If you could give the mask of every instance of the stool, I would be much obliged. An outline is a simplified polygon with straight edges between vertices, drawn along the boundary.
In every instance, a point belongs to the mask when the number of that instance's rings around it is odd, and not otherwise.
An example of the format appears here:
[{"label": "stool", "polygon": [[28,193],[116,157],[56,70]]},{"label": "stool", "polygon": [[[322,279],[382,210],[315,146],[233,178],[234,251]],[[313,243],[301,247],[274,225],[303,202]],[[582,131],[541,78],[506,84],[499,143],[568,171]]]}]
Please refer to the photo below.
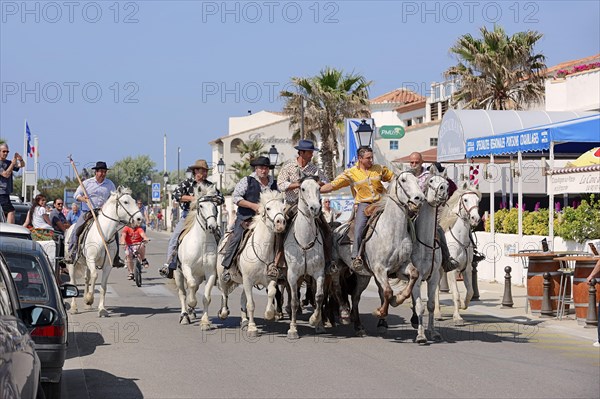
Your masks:
[{"label": "stool", "polygon": [[[566,305],[574,305],[572,294],[572,278],[574,274],[576,260],[571,260],[566,259],[564,260],[560,260],[560,266],[559,271],[561,274],[559,289],[559,294],[557,308],[557,313],[556,318],[562,321],[562,317],[565,315]],[[567,299],[567,287],[569,287],[569,296]]]}]

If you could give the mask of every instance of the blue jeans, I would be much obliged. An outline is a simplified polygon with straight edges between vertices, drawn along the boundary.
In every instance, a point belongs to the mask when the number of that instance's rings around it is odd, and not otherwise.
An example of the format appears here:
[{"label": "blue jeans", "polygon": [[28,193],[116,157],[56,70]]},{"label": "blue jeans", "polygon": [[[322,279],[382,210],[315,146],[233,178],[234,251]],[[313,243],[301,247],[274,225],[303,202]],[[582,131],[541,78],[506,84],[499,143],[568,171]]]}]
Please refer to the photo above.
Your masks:
[{"label": "blue jeans", "polygon": [[184,228],[186,216],[187,216],[188,212],[187,210],[181,212],[181,217],[175,227],[171,237],[169,241],[167,252],[167,263],[170,269],[176,269],[177,267],[176,261],[177,261],[178,238]]},{"label": "blue jeans", "polygon": [[78,241],[76,233],[80,226],[84,223],[86,214],[89,212],[85,211],[82,211],[74,226],[73,231],[70,237],[68,249],[68,254],[70,255],[71,259],[75,259],[74,258],[78,248]]},{"label": "blue jeans", "polygon": [[364,212],[367,207],[372,204],[368,203],[359,203],[356,212],[355,219],[354,242],[352,248],[352,252],[351,257],[354,258],[358,256],[358,252],[360,248],[362,241],[363,232],[366,226],[368,219]]}]

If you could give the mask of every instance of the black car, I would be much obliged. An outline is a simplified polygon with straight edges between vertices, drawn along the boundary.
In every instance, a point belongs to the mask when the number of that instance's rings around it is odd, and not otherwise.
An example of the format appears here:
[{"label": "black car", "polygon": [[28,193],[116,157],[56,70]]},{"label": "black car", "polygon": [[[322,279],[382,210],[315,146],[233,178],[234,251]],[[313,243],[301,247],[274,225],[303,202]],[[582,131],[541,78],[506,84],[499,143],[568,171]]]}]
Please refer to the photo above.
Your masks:
[{"label": "black car", "polygon": [[28,213],[30,209],[31,205],[27,203],[17,202],[12,202],[12,204],[15,209],[15,224],[19,225],[23,225],[25,222]]},{"label": "black car", "polygon": [[6,399],[27,398],[43,398],[44,394],[41,387],[41,363],[35,349],[35,344],[29,332],[30,329],[42,328],[53,323],[58,314],[53,309],[40,305],[22,306],[19,300],[16,288],[4,256],[0,255],[0,398]]},{"label": "black car", "polygon": [[54,310],[57,315],[51,324],[43,327],[36,327],[29,329],[36,346],[36,350],[41,361],[41,368],[42,384],[47,398],[60,397],[62,378],[62,370],[66,356],[68,331],[68,318],[62,298],[78,296],[78,289],[74,285],[64,284],[58,287],[52,267],[41,245],[34,241],[8,237],[0,237],[0,251],[6,260],[17,289],[18,295],[22,306],[33,305],[44,305]]}]

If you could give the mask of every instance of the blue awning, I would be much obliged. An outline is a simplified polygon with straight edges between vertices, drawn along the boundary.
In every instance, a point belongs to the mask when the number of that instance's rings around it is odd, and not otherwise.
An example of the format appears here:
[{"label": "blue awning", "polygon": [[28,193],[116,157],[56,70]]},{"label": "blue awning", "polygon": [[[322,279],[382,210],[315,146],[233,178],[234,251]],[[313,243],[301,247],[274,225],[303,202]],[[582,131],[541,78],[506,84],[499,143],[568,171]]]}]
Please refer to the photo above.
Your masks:
[{"label": "blue awning", "polygon": [[557,144],[564,143],[600,143],[600,113],[595,115],[549,124],[504,134],[468,139],[466,143],[466,157],[469,158],[496,155],[514,154],[520,152],[540,151],[549,150],[551,141]]}]

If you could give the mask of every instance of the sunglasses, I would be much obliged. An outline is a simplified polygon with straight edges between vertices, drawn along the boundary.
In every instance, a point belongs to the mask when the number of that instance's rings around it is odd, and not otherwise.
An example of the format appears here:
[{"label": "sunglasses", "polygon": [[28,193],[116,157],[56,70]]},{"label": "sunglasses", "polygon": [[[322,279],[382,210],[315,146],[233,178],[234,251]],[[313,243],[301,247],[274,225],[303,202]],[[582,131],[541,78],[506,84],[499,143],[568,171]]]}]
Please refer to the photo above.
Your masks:
[{"label": "sunglasses", "polygon": [[62,203],[55,203],[56,206],[61,206],[64,204]]},{"label": "sunglasses", "polygon": [[11,151],[2,150],[1,153],[8,153]]}]

